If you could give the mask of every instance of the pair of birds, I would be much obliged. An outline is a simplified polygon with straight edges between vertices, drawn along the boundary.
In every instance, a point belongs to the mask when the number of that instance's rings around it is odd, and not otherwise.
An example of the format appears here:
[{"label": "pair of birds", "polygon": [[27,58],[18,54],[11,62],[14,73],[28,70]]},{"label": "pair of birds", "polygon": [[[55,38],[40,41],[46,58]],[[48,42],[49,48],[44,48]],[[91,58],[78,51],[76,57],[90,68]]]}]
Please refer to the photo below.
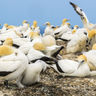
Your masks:
[{"label": "pair of birds", "polygon": [[87,47],[89,47],[90,50],[92,47],[96,42],[96,24],[94,24],[90,23],[86,15],[82,9],[75,4],[71,2],[70,3],[76,12],[80,17],[83,23],[84,28],[86,29],[89,34],[88,34]]},{"label": "pair of birds", "polygon": [[54,26],[49,23],[51,22],[47,22],[43,25],[46,25],[46,27],[43,35],[45,36],[46,35],[51,35],[55,37],[60,37],[64,32],[65,34],[65,32],[70,30],[70,23],[67,23],[68,20],[69,22],[69,20],[65,18],[65,19],[62,20],[62,24],[63,25],[59,26],[54,27]]},{"label": "pair of birds", "polygon": [[[57,41],[58,40],[69,41],[67,45],[66,52],[67,53],[74,53],[80,51],[78,52],[82,51],[86,51],[92,48],[93,44],[95,44],[96,40],[96,35],[95,37],[96,33],[95,24],[93,24],[89,23],[89,19],[88,21],[86,14],[82,11],[82,9],[78,7],[78,6],[71,2],[70,3],[73,7],[75,10],[79,15],[80,16],[84,26],[84,28],[79,28],[79,30],[77,25],[75,25],[73,30],[70,28],[69,28],[66,22],[69,20],[65,19],[62,21],[62,25],[60,27],[54,28],[48,21],[46,24],[47,26],[45,30],[44,35],[50,34],[51,35],[55,37]],[[67,25],[67,27],[65,26]]]},{"label": "pair of birds", "polygon": [[[82,51],[84,49],[85,51],[86,47],[86,44],[87,46],[86,42],[88,39],[88,33],[86,29],[84,28],[79,28],[79,30],[77,25],[73,27],[75,28],[73,29],[72,29],[68,27],[66,21],[68,20],[66,19],[62,20],[64,21],[64,25],[63,23],[62,26],[59,28],[58,28],[55,30],[56,34],[53,32],[55,31],[51,32],[50,29],[47,29],[52,25],[48,25],[45,30],[44,35],[47,33],[46,30],[49,32],[48,35],[50,33],[56,40],[56,41],[60,40],[61,41],[68,41],[66,49],[66,53],[74,53],[80,51]],[[53,34],[55,35],[52,35]]]},{"label": "pair of birds", "polygon": [[13,80],[15,80],[16,79],[18,87],[23,89],[24,85],[30,85],[36,82],[39,82],[40,80],[40,75],[41,71],[46,69],[48,65],[47,64],[48,62],[49,66],[51,62],[55,62],[55,59],[52,58],[46,55],[45,55],[41,52],[38,50],[42,49],[42,45],[41,48],[36,45],[37,44],[35,44],[32,49],[31,47],[30,53],[29,51],[28,57],[21,51],[20,50],[13,47],[12,46],[13,42],[12,38],[8,38],[4,41],[3,45],[0,46],[0,74],[1,78],[0,76],[0,81],[5,80],[4,84],[7,86],[8,86],[8,81]]}]

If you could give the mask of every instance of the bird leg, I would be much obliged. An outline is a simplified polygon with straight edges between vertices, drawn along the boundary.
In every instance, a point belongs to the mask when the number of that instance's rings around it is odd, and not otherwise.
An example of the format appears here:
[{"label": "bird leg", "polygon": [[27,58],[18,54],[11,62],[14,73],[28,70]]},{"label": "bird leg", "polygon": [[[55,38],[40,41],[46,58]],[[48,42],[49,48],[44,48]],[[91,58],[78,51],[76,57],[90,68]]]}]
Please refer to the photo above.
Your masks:
[{"label": "bird leg", "polygon": [[19,76],[17,80],[17,86],[20,88],[24,88],[25,87],[21,82],[23,78],[23,76]]},{"label": "bird leg", "polygon": [[6,80],[5,79],[4,84],[8,89],[8,80]]}]

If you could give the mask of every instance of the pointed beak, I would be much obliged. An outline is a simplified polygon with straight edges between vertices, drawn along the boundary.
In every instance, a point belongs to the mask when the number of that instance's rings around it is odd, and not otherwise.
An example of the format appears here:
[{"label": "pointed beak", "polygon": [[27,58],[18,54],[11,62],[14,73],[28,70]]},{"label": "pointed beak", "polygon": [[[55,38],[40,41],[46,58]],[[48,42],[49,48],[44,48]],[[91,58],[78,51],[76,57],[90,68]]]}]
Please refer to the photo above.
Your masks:
[{"label": "pointed beak", "polygon": [[70,2],[70,4],[74,7],[72,8],[76,9],[77,5],[73,4],[75,3]]},{"label": "pointed beak", "polygon": [[79,68],[84,62],[84,60],[82,60],[79,64],[77,69],[79,69]]}]

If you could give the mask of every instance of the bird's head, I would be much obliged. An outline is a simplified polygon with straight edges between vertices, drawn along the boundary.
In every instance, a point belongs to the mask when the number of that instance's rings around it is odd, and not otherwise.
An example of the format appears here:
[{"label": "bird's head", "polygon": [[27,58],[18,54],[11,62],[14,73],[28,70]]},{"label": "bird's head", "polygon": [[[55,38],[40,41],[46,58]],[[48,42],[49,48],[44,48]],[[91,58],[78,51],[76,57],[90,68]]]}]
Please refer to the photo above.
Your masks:
[{"label": "bird's head", "polygon": [[37,21],[33,21],[33,25],[35,29],[37,26]]},{"label": "bird's head", "polygon": [[67,23],[66,23],[69,28],[71,24],[69,22]]},{"label": "bird's head", "polygon": [[33,39],[36,37],[40,37],[39,36],[38,32],[30,32],[29,35],[30,38]]},{"label": "bird's head", "polygon": [[91,29],[93,30],[87,30],[88,32],[88,38],[91,39],[96,35],[96,29]]},{"label": "bird's head", "polygon": [[87,57],[84,55],[80,55],[79,57],[78,55],[78,60],[80,63],[87,62]]},{"label": "bird's head", "polygon": [[11,45],[13,45],[13,41],[12,38],[8,38],[4,41],[3,45],[13,46]]},{"label": "bird's head", "polygon": [[65,25],[66,22],[69,21],[69,20],[65,18],[65,19],[62,20],[62,25]]},{"label": "bird's head", "polygon": [[74,29],[78,29],[79,27],[80,26],[76,25],[75,24]]},{"label": "bird's head", "polygon": [[45,22],[47,23],[43,24],[44,25],[51,26],[50,22]]},{"label": "bird's head", "polygon": [[39,42],[38,42],[34,44],[33,47],[35,49],[40,51],[44,51],[46,48],[44,44]]},{"label": "bird's head", "polygon": [[12,46],[13,42],[12,38],[7,38],[4,42],[2,46],[0,46],[0,56],[3,56],[12,54],[14,51],[11,46]]},{"label": "bird's head", "polygon": [[60,27],[58,26],[57,25],[54,29],[54,31]]},{"label": "bird's head", "polygon": [[27,23],[29,22],[26,20],[25,19],[22,23],[22,24]]},{"label": "bird's head", "polygon": [[4,24],[5,27],[8,27],[8,24]]},{"label": "bird's head", "polygon": [[73,29],[72,32],[73,35],[76,31],[76,29]]}]

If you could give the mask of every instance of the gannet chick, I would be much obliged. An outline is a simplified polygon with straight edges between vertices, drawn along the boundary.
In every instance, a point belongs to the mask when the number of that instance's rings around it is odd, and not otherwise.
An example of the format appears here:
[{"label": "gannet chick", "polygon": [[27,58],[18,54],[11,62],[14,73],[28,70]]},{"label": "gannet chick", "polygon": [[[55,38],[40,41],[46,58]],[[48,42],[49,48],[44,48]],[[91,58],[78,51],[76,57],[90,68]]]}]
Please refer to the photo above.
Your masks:
[{"label": "gannet chick", "polygon": [[40,75],[41,71],[46,69],[46,63],[45,62],[41,60],[38,60],[34,63],[29,64],[24,72],[22,77],[21,82],[23,85],[31,85],[40,81]]},{"label": "gannet chick", "polygon": [[40,75],[41,71],[45,71],[48,65],[50,65],[54,63],[55,63],[56,60],[52,58],[45,56],[46,57],[42,57],[35,59],[37,60],[33,60],[33,63],[30,63],[27,67],[22,76],[21,83],[22,81],[22,84],[26,86],[27,85],[31,85],[35,83],[40,81]]}]

